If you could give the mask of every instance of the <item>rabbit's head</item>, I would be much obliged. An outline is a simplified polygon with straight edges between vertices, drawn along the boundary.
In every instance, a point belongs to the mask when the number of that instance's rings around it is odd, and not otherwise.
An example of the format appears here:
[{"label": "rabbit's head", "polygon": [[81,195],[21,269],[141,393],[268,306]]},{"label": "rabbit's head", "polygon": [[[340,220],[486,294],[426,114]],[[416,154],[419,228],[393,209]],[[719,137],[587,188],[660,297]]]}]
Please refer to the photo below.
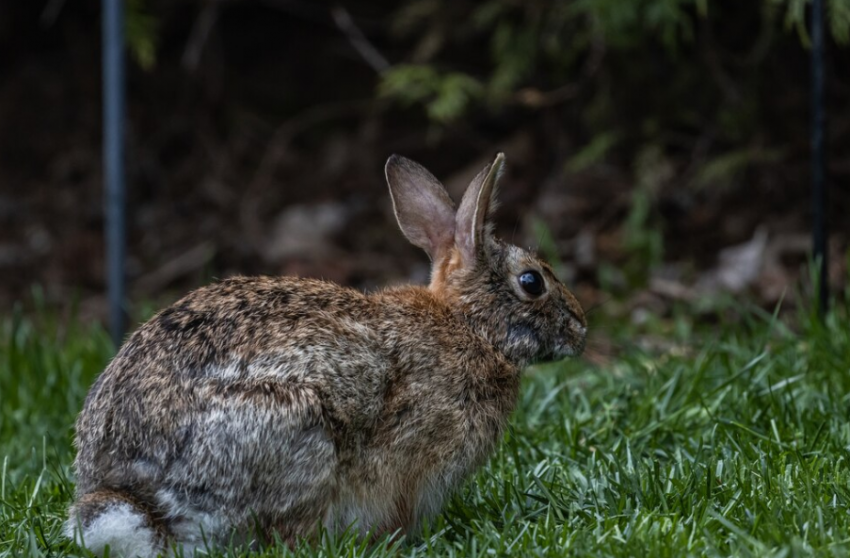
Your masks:
[{"label": "rabbit's head", "polygon": [[457,210],[442,184],[429,172],[413,161],[394,155],[387,161],[386,174],[396,216],[402,231],[412,243],[426,251],[432,260],[431,282],[429,287],[434,294],[456,308],[470,325],[511,360],[521,366],[537,361],[581,354],[585,343],[586,323],[583,311],[573,295],[556,277],[551,267],[532,253],[494,238],[491,219],[495,204],[496,185],[504,166],[504,157],[501,153],[472,180]]}]

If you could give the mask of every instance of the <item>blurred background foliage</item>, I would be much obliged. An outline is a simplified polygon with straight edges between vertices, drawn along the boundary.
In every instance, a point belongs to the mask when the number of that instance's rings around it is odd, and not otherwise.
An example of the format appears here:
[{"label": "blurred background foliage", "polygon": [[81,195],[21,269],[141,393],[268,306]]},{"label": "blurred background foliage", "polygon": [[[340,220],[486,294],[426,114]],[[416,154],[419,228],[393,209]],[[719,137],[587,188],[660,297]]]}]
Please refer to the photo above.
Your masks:
[{"label": "blurred background foliage", "polygon": [[[768,306],[805,286],[810,221],[808,9],[806,0],[489,0],[478,2],[435,0],[313,2],[305,0],[127,0],[127,41],[132,63],[129,86],[130,282],[134,301],[169,298],[197,284],[234,273],[292,273],[320,276],[364,288],[427,277],[427,263],[396,235],[382,182],[381,163],[395,151],[419,160],[442,178],[454,197],[496,150],[506,150],[510,171],[502,188],[501,235],[544,251],[589,306],[614,297],[613,311],[665,313],[672,302],[692,302],[730,293]],[[79,295],[92,317],[103,315],[99,142],[99,1],[50,0],[0,5],[0,267],[5,268],[0,300],[20,300],[33,283],[42,284],[47,299],[60,303]],[[850,0],[827,0],[830,180],[838,186],[850,179],[850,73]],[[833,187],[830,213],[833,225],[831,280],[839,292],[846,286],[848,193]]]}]

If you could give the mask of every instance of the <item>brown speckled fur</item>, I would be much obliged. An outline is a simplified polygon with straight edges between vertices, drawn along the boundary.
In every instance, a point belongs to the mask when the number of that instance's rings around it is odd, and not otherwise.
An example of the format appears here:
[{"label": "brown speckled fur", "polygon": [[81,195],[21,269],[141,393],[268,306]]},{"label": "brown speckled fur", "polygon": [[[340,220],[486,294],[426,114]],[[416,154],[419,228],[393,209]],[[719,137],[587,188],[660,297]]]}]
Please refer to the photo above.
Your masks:
[{"label": "brown speckled fur", "polygon": [[[397,287],[369,295],[323,281],[285,277],[234,278],[196,290],[142,325],[127,341],[90,390],[77,423],[77,497],[68,525],[87,526],[113,502],[130,502],[161,541],[197,545],[198,524],[208,541],[226,541],[235,532],[248,542],[259,529],[292,542],[311,535],[320,522],[335,530],[356,521],[361,534],[408,533],[439,511],[445,496],[489,457],[517,400],[520,368],[535,360],[580,353],[587,327],[580,306],[547,265],[528,252],[493,239],[488,226],[494,188],[502,163],[501,155],[473,181],[458,212],[434,177],[413,162],[393,156],[386,169],[396,212],[405,235],[435,258],[430,287]],[[530,268],[544,276],[547,290],[540,298],[525,294],[516,278]]]}]

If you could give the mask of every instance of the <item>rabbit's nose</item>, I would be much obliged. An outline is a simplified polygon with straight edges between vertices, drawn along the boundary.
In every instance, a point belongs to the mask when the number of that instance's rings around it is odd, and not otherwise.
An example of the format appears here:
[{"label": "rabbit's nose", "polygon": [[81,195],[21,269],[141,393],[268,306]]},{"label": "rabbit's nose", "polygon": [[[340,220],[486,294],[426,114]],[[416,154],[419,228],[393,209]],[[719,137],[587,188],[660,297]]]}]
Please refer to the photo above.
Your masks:
[{"label": "rabbit's nose", "polygon": [[571,315],[568,324],[568,329],[570,333],[570,337],[579,345],[584,346],[587,335],[587,329],[586,322],[578,316]]},{"label": "rabbit's nose", "polygon": [[575,324],[576,337],[577,337],[579,341],[582,348],[583,349],[586,342],[587,336],[587,329],[586,325]]},{"label": "rabbit's nose", "polygon": [[584,314],[580,313],[575,313],[571,311],[568,311],[568,316],[567,320],[568,326],[571,330],[583,336],[586,335],[587,329],[587,323]]}]

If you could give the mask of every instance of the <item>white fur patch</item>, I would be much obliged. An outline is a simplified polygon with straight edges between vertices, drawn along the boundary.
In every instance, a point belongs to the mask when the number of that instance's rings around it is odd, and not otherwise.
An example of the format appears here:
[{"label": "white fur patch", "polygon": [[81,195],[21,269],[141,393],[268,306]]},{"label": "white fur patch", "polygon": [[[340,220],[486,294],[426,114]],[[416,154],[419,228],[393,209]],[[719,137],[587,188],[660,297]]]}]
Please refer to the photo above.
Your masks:
[{"label": "white fur patch", "polygon": [[110,551],[110,556],[125,558],[155,558],[159,552],[155,534],[152,529],[145,525],[145,517],[134,509],[130,504],[122,502],[110,507],[96,518],[87,528],[82,529],[82,534],[75,517],[71,517],[65,524],[64,532],[67,537],[72,539],[79,545],[86,548],[96,555],[103,555],[108,544]]}]

